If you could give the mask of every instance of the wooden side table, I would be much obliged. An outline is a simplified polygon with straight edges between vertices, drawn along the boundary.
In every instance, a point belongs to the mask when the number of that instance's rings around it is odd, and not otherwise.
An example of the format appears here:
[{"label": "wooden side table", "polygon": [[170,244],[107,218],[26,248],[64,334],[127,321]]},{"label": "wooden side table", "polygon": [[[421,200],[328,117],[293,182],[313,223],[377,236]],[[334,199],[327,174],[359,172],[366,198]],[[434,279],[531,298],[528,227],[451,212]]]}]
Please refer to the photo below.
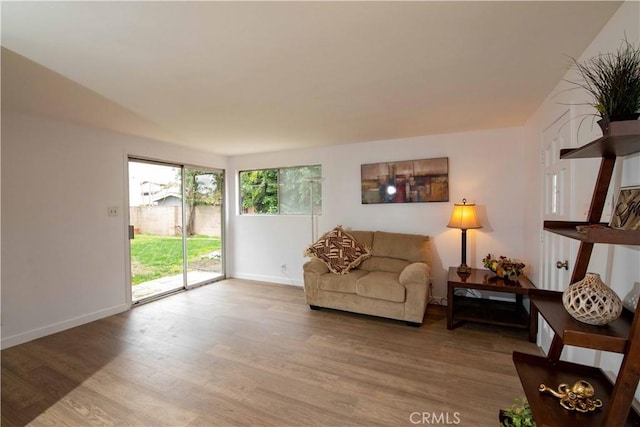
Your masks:
[{"label": "wooden side table", "polygon": [[[524,275],[519,276],[517,281],[507,281],[497,278],[495,274],[488,270],[472,269],[469,275],[458,275],[456,267],[450,267],[448,276],[447,315],[447,328],[451,330],[463,321],[470,321],[488,324],[521,328],[529,330],[529,341],[535,342],[537,335],[537,311],[531,305],[529,313],[523,305],[523,296],[528,294],[530,289],[536,288]],[[515,301],[511,302],[484,298],[474,298],[455,295],[455,289],[473,289],[481,291],[489,291],[515,295]]]}]

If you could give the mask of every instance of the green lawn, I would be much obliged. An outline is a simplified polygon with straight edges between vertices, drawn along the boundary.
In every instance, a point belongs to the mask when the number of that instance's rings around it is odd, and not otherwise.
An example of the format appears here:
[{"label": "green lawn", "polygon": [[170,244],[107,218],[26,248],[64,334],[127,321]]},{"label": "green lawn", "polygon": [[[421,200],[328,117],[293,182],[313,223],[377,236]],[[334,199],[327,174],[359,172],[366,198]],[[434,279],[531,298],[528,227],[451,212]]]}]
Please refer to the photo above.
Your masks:
[{"label": "green lawn", "polygon": [[[182,237],[160,236],[146,234],[136,235],[131,242],[132,274],[132,284],[134,285],[158,278],[182,273]],[[221,248],[221,242],[219,237],[201,236],[192,236],[187,239],[187,250],[189,266],[203,255]]]}]

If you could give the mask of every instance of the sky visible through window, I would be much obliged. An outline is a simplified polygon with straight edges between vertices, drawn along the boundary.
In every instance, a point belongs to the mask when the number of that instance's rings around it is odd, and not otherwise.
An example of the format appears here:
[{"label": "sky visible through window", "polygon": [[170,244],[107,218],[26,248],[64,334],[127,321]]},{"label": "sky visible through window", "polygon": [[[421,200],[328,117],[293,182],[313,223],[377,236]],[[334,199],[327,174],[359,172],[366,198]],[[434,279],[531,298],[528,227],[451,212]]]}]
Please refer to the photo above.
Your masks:
[{"label": "sky visible through window", "polygon": [[129,206],[139,206],[147,203],[144,197],[145,187],[148,189],[155,185],[166,187],[174,183],[178,184],[176,178],[180,172],[180,168],[164,165],[147,163],[143,162],[129,161]]}]

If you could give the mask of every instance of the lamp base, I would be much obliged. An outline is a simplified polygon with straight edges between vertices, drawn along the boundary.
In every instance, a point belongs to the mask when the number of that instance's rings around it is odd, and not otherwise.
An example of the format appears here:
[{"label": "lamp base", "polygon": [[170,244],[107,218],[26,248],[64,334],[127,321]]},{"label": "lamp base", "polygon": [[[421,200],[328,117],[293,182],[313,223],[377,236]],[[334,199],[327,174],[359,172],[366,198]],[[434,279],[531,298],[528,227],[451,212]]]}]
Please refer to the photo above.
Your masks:
[{"label": "lamp base", "polygon": [[461,265],[457,267],[457,273],[460,275],[470,275],[471,273],[471,267],[465,264],[461,264]]}]

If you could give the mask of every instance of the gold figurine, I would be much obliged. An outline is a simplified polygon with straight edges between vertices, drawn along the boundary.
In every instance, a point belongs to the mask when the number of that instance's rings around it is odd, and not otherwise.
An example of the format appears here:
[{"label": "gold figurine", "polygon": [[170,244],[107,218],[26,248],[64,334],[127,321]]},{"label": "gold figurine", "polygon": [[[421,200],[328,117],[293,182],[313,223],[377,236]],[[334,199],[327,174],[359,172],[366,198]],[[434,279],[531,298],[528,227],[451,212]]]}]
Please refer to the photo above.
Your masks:
[{"label": "gold figurine", "polygon": [[594,399],[595,391],[593,386],[588,382],[584,380],[578,380],[570,389],[568,384],[560,384],[557,392],[543,384],[540,385],[539,390],[541,392],[546,392],[551,394],[560,400],[560,405],[565,409],[584,413],[593,411],[597,408],[602,407],[602,401],[599,399]]}]

